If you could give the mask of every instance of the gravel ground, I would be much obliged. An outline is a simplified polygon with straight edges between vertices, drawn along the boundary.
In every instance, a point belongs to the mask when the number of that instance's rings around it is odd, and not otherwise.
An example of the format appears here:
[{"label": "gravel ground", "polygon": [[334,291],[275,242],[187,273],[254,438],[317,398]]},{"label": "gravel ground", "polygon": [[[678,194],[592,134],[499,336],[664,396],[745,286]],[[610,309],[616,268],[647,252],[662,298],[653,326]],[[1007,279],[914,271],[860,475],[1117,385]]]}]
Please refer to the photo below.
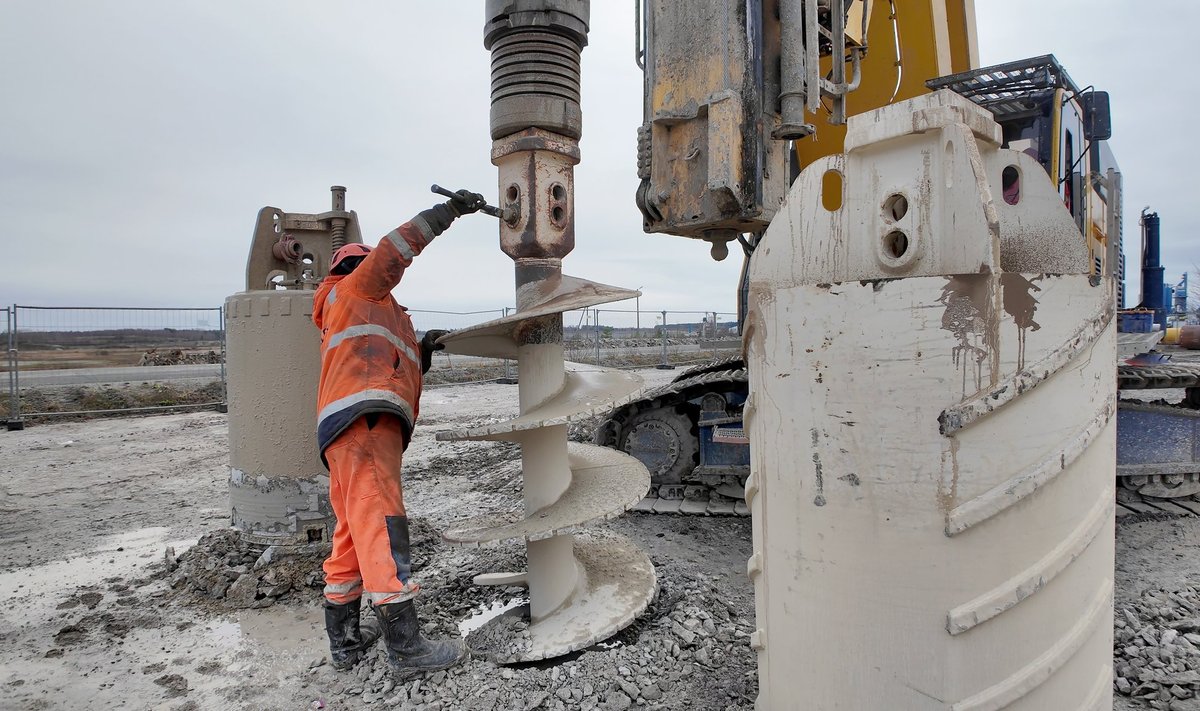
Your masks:
[{"label": "gravel ground", "polygon": [[[645,615],[605,644],[554,661],[502,669],[478,659],[450,672],[397,685],[387,677],[379,649],[352,674],[338,674],[327,664],[320,609],[319,553],[264,563],[224,528],[227,449],[223,414],[201,413],[41,425],[0,437],[0,608],[0,692],[4,708],[40,709],[61,708],[269,709],[389,707],[403,709],[663,708],[751,709],[755,693],[754,660],[746,642],[752,624],[753,594],[742,572],[751,549],[749,523],[746,519],[694,519],[627,516],[599,527],[631,537],[649,553],[658,570],[660,592]],[[460,624],[487,608],[521,598],[519,589],[478,588],[470,583],[476,573],[521,567],[523,550],[514,547],[465,552],[442,544],[435,530],[466,515],[504,510],[521,494],[517,448],[497,443],[436,443],[435,432],[503,418],[515,410],[516,389],[503,384],[430,389],[422,402],[422,423],[406,456],[406,498],[413,517],[414,559],[426,591],[418,600],[428,634],[460,635]],[[670,378],[674,373],[648,370],[650,385]]]},{"label": "gravel ground", "polygon": [[[226,420],[222,414],[202,413],[41,425],[0,437],[0,707],[23,709],[92,708],[169,709],[625,709],[751,709],[756,691],[755,659],[746,642],[753,623],[753,595],[743,571],[751,549],[749,519],[628,515],[599,527],[630,537],[649,553],[659,574],[660,592],[643,617],[605,644],[550,662],[502,668],[478,659],[446,673],[398,684],[388,678],[379,648],[351,674],[337,673],[328,666],[320,610],[319,552],[264,562],[221,527],[226,519]],[[520,548],[465,551],[443,545],[435,531],[464,516],[504,510],[519,497],[518,449],[501,443],[436,443],[435,432],[503,418],[515,410],[515,387],[490,384],[430,389],[422,404],[422,423],[406,456],[406,497],[413,517],[414,562],[427,591],[418,601],[429,634],[458,635],[480,611],[519,601],[521,590],[473,587],[474,574],[521,566]],[[1200,607],[1200,518],[1124,518],[1118,527],[1115,671],[1125,675],[1132,696],[1118,695],[1116,709],[1195,709],[1200,680],[1199,621],[1191,606]],[[659,384],[674,373],[647,370],[648,385]]]}]

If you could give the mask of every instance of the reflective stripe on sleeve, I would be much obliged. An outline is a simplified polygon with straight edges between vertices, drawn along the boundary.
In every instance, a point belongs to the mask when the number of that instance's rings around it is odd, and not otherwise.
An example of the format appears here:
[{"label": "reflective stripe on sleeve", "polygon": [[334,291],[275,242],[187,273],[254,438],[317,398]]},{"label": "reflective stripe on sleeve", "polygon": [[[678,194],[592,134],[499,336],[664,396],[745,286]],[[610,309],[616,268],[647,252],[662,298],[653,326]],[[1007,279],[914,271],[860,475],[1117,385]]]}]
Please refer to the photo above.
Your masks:
[{"label": "reflective stripe on sleeve", "polygon": [[398,228],[388,233],[385,237],[395,245],[405,259],[411,262],[416,256],[411,247],[400,233]]},{"label": "reflective stripe on sleeve", "polygon": [[370,389],[366,390],[341,398],[326,405],[318,414],[318,425],[327,418],[355,405],[367,401],[383,401],[394,405],[404,413],[410,423],[414,419],[412,405],[399,395],[391,391]]},{"label": "reflective stripe on sleeve", "polygon": [[419,214],[410,222],[418,228],[424,240],[425,245],[427,245],[437,236],[428,222],[424,217]]},{"label": "reflective stripe on sleeve", "polygon": [[420,365],[420,359],[408,344],[404,342],[401,338],[384,327],[376,324],[364,324],[349,327],[328,337],[325,350],[330,350],[338,346],[346,339],[367,336],[381,336],[387,339],[410,360],[413,364]]}]

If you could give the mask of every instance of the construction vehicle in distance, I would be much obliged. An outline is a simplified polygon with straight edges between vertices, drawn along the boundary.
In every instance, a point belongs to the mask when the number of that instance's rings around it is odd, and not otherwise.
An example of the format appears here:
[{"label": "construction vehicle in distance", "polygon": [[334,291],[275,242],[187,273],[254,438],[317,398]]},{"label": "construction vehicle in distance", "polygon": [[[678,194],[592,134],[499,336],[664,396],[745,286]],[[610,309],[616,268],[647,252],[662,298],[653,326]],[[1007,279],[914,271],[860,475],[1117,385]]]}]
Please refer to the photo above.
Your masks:
[{"label": "construction vehicle in distance", "polygon": [[[848,40],[859,87],[845,98],[844,113],[857,114],[940,89],[950,89],[989,110],[1004,130],[1004,147],[1030,154],[1047,171],[1086,243],[1095,276],[1103,274],[1107,264],[1121,265],[1121,175],[1108,143],[1111,131],[1108,94],[1091,88],[1082,92],[1052,54],[976,70],[971,4],[959,2],[893,3],[875,2],[864,12],[873,13],[865,31]],[[651,470],[652,488],[638,510],[673,513],[748,514],[742,495],[750,467],[749,442],[741,419],[749,382],[743,358],[732,357],[686,370],[670,383],[614,410],[596,431],[595,442],[633,454]],[[654,67],[679,60],[673,54],[680,30],[651,8],[647,22],[647,61],[645,121],[639,136],[639,172],[643,180],[636,197],[648,231],[698,236],[714,244],[714,256],[719,256],[730,229],[728,221],[694,219],[687,225],[652,204],[647,195],[669,195],[657,186],[679,178],[672,173],[660,177],[648,163],[650,137],[658,124],[678,121],[677,111],[660,97],[669,97],[678,105],[694,99],[674,86],[666,93]],[[828,122],[836,118],[837,106],[823,106],[805,122],[820,129],[815,137],[794,136],[789,183],[805,165],[841,151],[846,127]],[[744,249],[744,261],[739,290],[739,325],[744,322],[750,258],[772,213],[766,196],[757,223],[742,218],[748,235],[734,234]],[[1015,167],[1004,173],[1004,199],[1014,205],[1020,198],[1021,178]],[[848,3],[854,17],[863,18],[861,3]],[[1154,382],[1124,376],[1122,382],[1131,385]],[[837,69],[826,57],[823,70]],[[701,215],[703,206],[686,206]]]}]

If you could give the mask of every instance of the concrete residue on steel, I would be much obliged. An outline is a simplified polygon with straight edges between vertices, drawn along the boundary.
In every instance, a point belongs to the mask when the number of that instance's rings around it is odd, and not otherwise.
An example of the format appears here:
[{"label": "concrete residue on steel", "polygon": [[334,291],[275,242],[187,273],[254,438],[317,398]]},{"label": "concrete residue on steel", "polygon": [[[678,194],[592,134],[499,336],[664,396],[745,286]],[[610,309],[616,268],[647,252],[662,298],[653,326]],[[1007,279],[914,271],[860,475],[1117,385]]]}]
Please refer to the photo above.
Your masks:
[{"label": "concrete residue on steel", "polygon": [[533,305],[511,315],[455,331],[439,340],[448,353],[483,357],[515,359],[517,355],[517,345],[522,325],[535,318],[558,315],[565,312],[633,298],[641,294],[637,291],[593,282],[563,274],[558,278],[532,288],[528,293],[537,293],[538,299]]},{"label": "concrete residue on steel", "polygon": [[1110,487],[1101,491],[1089,513],[1076,529],[1036,563],[982,595],[949,611],[947,617],[947,631],[953,635],[960,634],[1008,610],[1041,590],[1078,558],[1096,538],[1103,529],[1105,522],[1114,516],[1114,492]]},{"label": "concrete residue on steel", "polygon": [[501,251],[517,261],[518,285],[530,283],[522,277],[521,260],[561,259],[573,250],[575,242],[573,194],[573,168],[579,161],[578,153],[557,149],[555,142],[546,138],[545,132],[530,130],[505,139],[499,143],[530,146],[527,150],[503,150],[494,152],[493,163],[500,168],[501,180],[500,191],[505,201],[513,207],[512,219],[501,223]]},{"label": "concrete residue on steel", "polygon": [[[1078,433],[1068,437],[1060,448],[1052,450],[1040,461],[1019,472],[1011,478],[1003,481],[986,491],[955,506],[947,515],[946,536],[955,536],[1012,507],[1029,497],[1070,467],[1095,441],[1108,427],[1115,408],[1115,399],[1106,402]],[[952,443],[958,441],[951,438]]]},{"label": "concrete residue on steel", "polygon": [[437,440],[506,440],[513,433],[571,422],[580,418],[594,416],[626,402],[638,394],[642,386],[642,378],[632,373],[601,368],[593,365],[565,363],[564,386],[557,394],[517,418],[470,429],[438,432]]},{"label": "concrete residue on steel", "polygon": [[[571,481],[566,491],[553,503],[525,515],[505,514],[491,515],[458,522],[443,533],[444,540],[455,545],[470,546],[539,540],[575,531],[585,526],[616,517],[640,501],[646,490],[645,468],[634,458],[621,452],[602,447],[577,443],[568,443],[568,455],[571,471]],[[624,504],[614,510],[614,502]]]},{"label": "concrete residue on steel", "polygon": [[325,532],[327,522],[333,517],[328,498],[329,478],[323,474],[307,479],[288,477],[271,477],[261,473],[252,475],[231,467],[229,486],[231,521],[251,542],[268,545],[277,542],[284,544],[307,542],[309,528],[315,526]]},{"label": "concrete residue on steel", "polygon": [[226,300],[230,463],[230,502],[233,524],[247,536],[283,543],[302,543],[331,540],[334,521],[328,499],[328,483],[315,440],[316,392],[319,373],[319,335],[311,320],[313,291],[287,290],[241,292]]},{"label": "concrete residue on steel", "polygon": [[[1017,206],[998,199],[1005,167],[1026,165],[1019,153],[1002,149],[999,129],[986,111],[953,94],[940,92],[851,118],[845,155],[817,161],[803,170],[752,259],[745,347],[751,394],[743,412],[751,441],[751,475],[745,485],[755,541],[750,571],[755,588],[760,707],[863,708],[1033,711],[1111,705],[1111,686],[1096,684],[1112,663],[1113,484],[1116,338],[1110,280],[1092,281],[1083,238],[1048,180],[1025,180]],[[822,201],[825,173],[840,171],[846,200],[835,210]],[[899,210],[895,195],[908,196],[906,210]],[[1009,273],[1004,264],[1023,264],[1021,273]],[[880,260],[881,248],[901,258]]]},{"label": "concrete residue on steel", "polygon": [[529,605],[518,608],[489,622],[468,636],[467,641],[475,653],[502,665],[550,658],[584,648],[617,632],[645,610],[657,591],[657,578],[651,561],[633,542],[617,534],[591,532],[575,535],[572,554],[582,569],[581,575],[587,582],[587,594],[574,597],[551,618],[531,623]]},{"label": "concrete residue on steel", "polygon": [[966,427],[1011,402],[1016,398],[1040,384],[1092,348],[1111,323],[1114,315],[1112,291],[1110,287],[1096,287],[1090,296],[1092,303],[1092,311],[1061,345],[1039,359],[1031,366],[1026,366],[1026,338],[1030,329],[1031,313],[1006,308],[1006,312],[1016,326],[1018,339],[1017,366],[1013,373],[999,380],[993,379],[987,391],[945,410],[938,418],[942,432],[948,436]]}]

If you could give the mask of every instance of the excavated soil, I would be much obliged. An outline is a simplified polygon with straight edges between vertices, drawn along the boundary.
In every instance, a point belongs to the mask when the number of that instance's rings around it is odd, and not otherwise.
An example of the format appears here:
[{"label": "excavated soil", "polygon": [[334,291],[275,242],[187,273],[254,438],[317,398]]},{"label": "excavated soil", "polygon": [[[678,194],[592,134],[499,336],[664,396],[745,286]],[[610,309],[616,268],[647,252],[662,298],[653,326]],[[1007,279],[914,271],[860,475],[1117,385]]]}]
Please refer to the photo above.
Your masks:
[{"label": "excavated soil", "polygon": [[[649,553],[659,575],[659,592],[644,615],[614,638],[565,658],[504,668],[476,658],[451,671],[399,683],[390,676],[378,647],[351,673],[338,673],[328,665],[320,609],[322,548],[264,554],[226,528],[226,416],[203,413],[54,423],[0,436],[0,707],[19,709],[98,708],[159,709],[626,709],[751,709],[756,691],[755,658],[746,641],[753,625],[753,594],[743,572],[751,549],[749,519],[628,515],[597,528],[628,536]],[[515,410],[515,387],[492,384],[430,389],[422,402],[422,424],[406,456],[406,499],[412,517],[414,565],[426,591],[417,601],[427,634],[460,635],[478,627],[482,610],[498,611],[524,602],[521,589],[473,586],[474,574],[523,568],[523,551],[513,546],[467,551],[446,546],[436,532],[461,517],[507,510],[521,495],[517,447],[492,443],[436,442],[435,433],[501,419]],[[1115,680],[1118,709],[1200,709],[1200,518],[1123,518],[1118,526]],[[670,378],[672,372],[644,371],[651,386]],[[573,427],[572,439],[587,439],[588,426]]]}]

